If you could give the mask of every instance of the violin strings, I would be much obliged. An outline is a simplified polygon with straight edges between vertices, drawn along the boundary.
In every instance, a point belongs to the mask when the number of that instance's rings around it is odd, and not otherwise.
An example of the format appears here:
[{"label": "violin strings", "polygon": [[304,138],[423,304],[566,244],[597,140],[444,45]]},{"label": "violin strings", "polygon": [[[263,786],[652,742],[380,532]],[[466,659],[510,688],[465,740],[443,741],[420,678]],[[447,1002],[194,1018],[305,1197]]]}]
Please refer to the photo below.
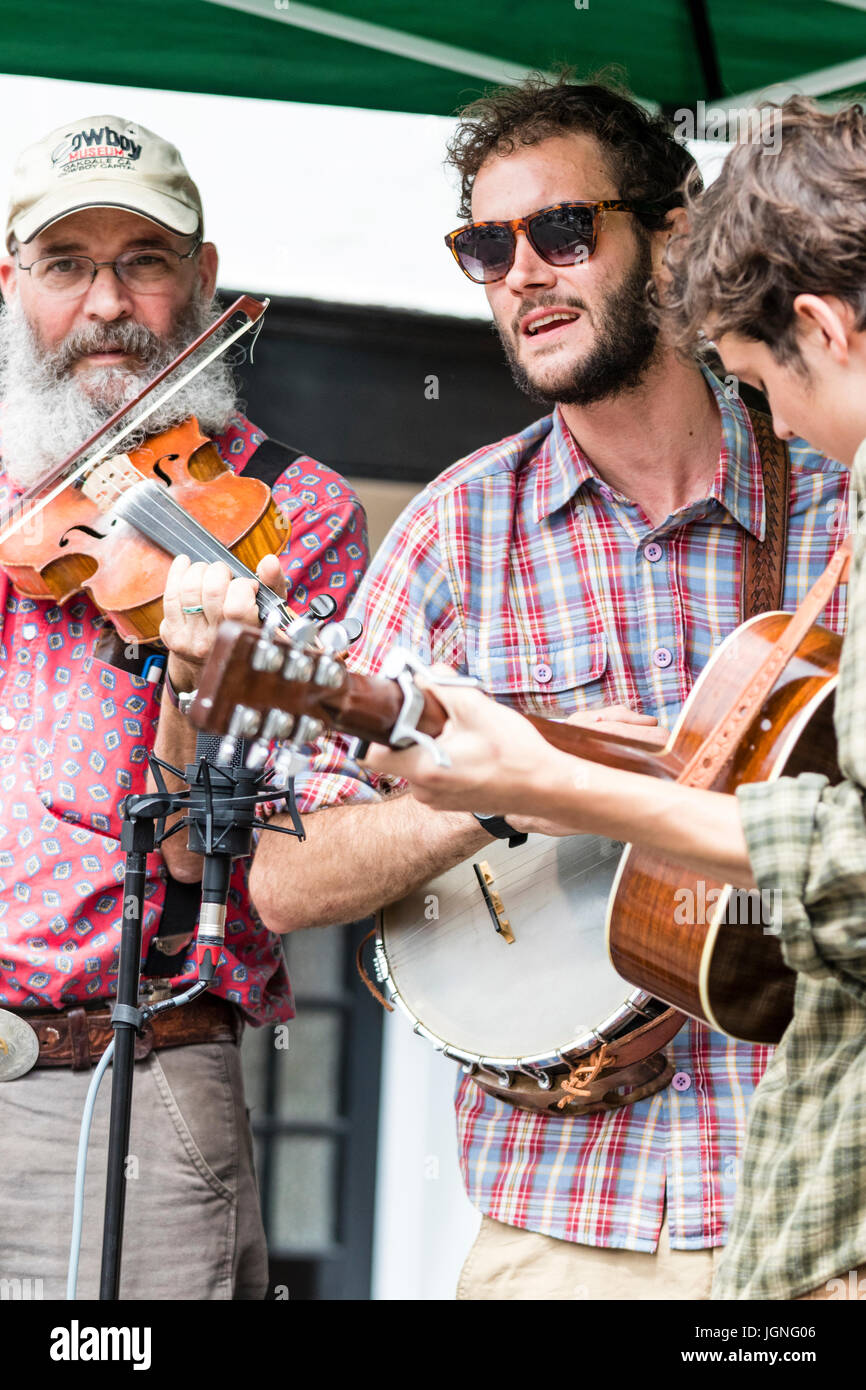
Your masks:
[{"label": "violin strings", "polygon": [[[254,573],[231,553],[228,547],[214,537],[162,487],[142,473],[141,481],[149,484],[147,496],[167,511],[170,507],[180,541],[170,538],[170,531],[166,529],[165,535],[171,542],[160,546],[171,554],[189,553],[192,560],[224,561],[227,553],[231,558],[230,566],[237,577],[251,578],[278,603],[282,602],[274,591],[260,581]],[[147,517],[138,503],[143,501],[143,489],[138,489],[137,500],[130,489],[122,487],[110,477],[104,480],[105,491],[114,490],[116,504],[127,498],[126,504],[120,506],[119,514],[149,539],[156,540],[152,532],[155,525],[159,525],[160,517]],[[194,553],[196,547],[185,544],[184,532],[207,551],[207,555]],[[135,522],[129,514],[134,508],[140,512],[139,522]]]},{"label": "violin strings", "polygon": [[240,561],[162,488],[158,484],[144,480],[144,486],[128,492],[120,489],[116,513],[170,554],[188,553],[191,559],[209,562],[220,561],[227,564],[236,577],[250,578],[259,585],[256,600],[262,618],[275,609],[282,609],[282,601],[274,591],[257,579],[256,574]]}]

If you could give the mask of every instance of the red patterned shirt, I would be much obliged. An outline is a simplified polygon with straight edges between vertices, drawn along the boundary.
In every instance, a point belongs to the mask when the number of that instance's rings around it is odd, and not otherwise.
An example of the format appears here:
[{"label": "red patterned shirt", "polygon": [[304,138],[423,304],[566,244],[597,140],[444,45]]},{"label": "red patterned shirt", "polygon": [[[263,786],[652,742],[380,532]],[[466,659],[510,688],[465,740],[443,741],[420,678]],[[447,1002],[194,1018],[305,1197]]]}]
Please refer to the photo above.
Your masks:
[{"label": "red patterned shirt", "polygon": [[[104,620],[85,594],[62,605],[17,596],[4,573],[0,575],[0,1007],[47,1007],[103,999],[115,994],[123,901],[124,856],[120,847],[122,799],[145,789],[148,750],[153,746],[159,709],[156,685],[97,659],[92,653]],[[291,520],[291,541],[283,557],[291,605],[306,606],[317,594],[331,593],[342,611],[363,574],[368,556],[364,514],[356,495],[336,473],[306,456],[288,465],[272,491],[276,503]],[[238,1004],[254,1023],[290,1018],[294,1008],[279,938],[262,927],[247,898],[245,863],[238,861],[231,876],[225,943],[213,992]],[[162,855],[149,856],[143,923],[143,960],[159,928],[166,883]],[[265,437],[239,416],[216,442],[224,460],[238,472]],[[0,510],[15,496],[0,473]],[[195,961],[189,956],[177,984],[195,975]]]}]

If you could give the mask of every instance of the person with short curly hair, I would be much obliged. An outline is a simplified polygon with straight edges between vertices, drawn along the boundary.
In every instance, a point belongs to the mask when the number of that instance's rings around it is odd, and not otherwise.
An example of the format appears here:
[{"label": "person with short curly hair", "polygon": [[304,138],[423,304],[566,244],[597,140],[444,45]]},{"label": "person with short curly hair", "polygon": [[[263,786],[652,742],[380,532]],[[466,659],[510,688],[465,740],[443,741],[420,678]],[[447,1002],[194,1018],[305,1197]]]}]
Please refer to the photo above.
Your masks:
[{"label": "person with short curly hair", "polygon": [[[463,806],[503,815],[520,831],[556,821],[572,833],[591,831],[633,841],[707,878],[775,895],[783,956],[798,976],[793,1019],[754,1094],[729,1240],[714,1276],[713,1297],[720,1299],[856,1299],[866,1297],[866,1171],[862,1159],[866,1103],[866,822],[866,546],[862,510],[855,529],[848,587],[851,618],[842,653],[834,712],[841,781],[811,772],[739,786],[735,796],[688,787],[584,762],[553,750],[528,723],[474,692],[434,687],[450,717],[441,745],[454,753],[452,771],[436,767],[426,753],[373,750],[369,763],[376,771],[406,777],[417,800],[453,812]],[[730,374],[766,391],[778,436],[789,441],[800,435],[850,468],[858,497],[866,497],[866,117],[860,104],[828,113],[806,98],[793,98],[778,109],[780,137],[776,154],[744,141],[731,152],[718,179],[704,194],[686,196],[688,229],[667,248],[670,284],[661,290],[664,333],[688,361],[696,347],[713,339]]]},{"label": "person with short curly hair", "polygon": [[[671,726],[716,644],[740,622],[743,554],[764,535],[770,509],[749,412],[708,368],[677,357],[660,332],[646,295],[646,282],[663,274],[663,248],[682,223],[683,179],[694,178],[694,163],[665,120],[598,82],[582,83],[537,79],[492,93],[463,112],[452,147],[467,221],[445,237],[457,265],[483,289],[516,381],[546,408],[542,418],[517,435],[484,446],[446,470],[410,504],[379,551],[353,608],[365,630],[348,655],[349,668],[376,675],[394,642],[476,678],[513,709],[561,718],[616,718]],[[678,1088],[633,1088],[617,1108],[571,1102],[567,1113],[527,1112],[460,1075],[456,1103],[460,1160],[468,1194],[484,1218],[457,1294],[465,1299],[705,1298],[725,1238],[748,1102],[769,1054],[690,1021],[674,1038],[657,1077],[679,1076]],[[333,776],[343,744],[330,738],[312,776],[296,785],[308,840],[303,853],[262,840],[253,869],[252,894],[267,925],[279,932],[364,917],[511,832],[470,815],[480,804],[445,817],[403,793],[373,799],[364,785]],[[847,477],[841,466],[800,442],[792,445],[788,556],[780,602],[794,609],[839,544],[825,517],[845,504]],[[845,608],[837,601],[829,621],[841,629]],[[580,953],[562,967],[581,971]]]}]

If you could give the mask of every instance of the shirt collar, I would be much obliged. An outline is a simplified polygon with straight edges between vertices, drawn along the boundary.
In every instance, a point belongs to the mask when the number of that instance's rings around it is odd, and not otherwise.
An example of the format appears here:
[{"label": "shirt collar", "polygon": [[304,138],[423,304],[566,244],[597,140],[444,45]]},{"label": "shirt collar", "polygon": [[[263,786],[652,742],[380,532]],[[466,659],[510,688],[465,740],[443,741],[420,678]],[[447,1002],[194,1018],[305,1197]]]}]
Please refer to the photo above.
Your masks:
[{"label": "shirt collar", "polygon": [[[760,459],[747,409],[735,394],[729,400],[725,388],[707,367],[701,365],[701,370],[719,405],[722,429],[719,461],[712,484],[705,498],[691,503],[687,511],[692,512],[699,501],[715,500],[742,526],[760,540],[764,538],[766,520],[763,480]],[[558,405],[551,416],[552,426],[536,456],[535,483],[535,519],[538,523],[566,504],[590,480],[601,487],[605,485],[573,436]]]}]

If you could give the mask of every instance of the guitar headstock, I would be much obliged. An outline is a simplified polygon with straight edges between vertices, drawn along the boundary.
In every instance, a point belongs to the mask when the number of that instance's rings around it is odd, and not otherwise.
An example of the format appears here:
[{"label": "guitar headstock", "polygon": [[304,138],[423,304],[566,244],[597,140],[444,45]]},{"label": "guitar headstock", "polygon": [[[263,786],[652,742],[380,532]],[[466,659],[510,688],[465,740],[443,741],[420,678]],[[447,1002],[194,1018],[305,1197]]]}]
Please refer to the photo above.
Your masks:
[{"label": "guitar headstock", "polygon": [[263,766],[271,743],[278,740],[285,745],[278,756],[278,772],[290,776],[306,763],[302,750],[315,742],[326,728],[333,728],[365,741],[387,743],[396,735],[400,746],[424,736],[435,737],[445,724],[445,711],[431,692],[416,689],[399,661],[392,672],[387,663],[379,677],[347,671],[341,655],[357,633],[351,619],[322,626],[301,619],[275,634],[234,622],[222,622],[189,713],[192,724],[202,731],[227,735],[219,760],[230,762],[238,739],[255,739],[246,763],[250,766]]},{"label": "guitar headstock", "polygon": [[[268,744],[276,740],[290,740],[298,747],[314,743],[339,712],[341,692],[348,678],[343,662],[328,642],[328,628],[323,630],[324,645],[294,640],[282,633],[271,635],[265,631],[233,622],[221,623],[196,696],[190,708],[190,720],[201,731],[225,734],[232,738],[255,739],[266,757]],[[340,625],[334,626],[340,636]]]}]

